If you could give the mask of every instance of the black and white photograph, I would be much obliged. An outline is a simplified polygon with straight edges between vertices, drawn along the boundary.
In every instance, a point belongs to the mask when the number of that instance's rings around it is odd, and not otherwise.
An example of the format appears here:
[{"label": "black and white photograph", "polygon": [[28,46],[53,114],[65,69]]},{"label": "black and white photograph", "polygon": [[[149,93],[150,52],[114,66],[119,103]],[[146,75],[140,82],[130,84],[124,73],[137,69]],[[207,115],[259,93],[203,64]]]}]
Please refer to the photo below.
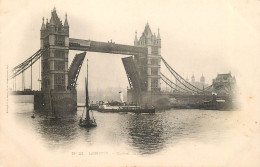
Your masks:
[{"label": "black and white photograph", "polygon": [[104,0],[9,0],[0,0],[0,75],[1,79],[0,110],[0,167],[86,167],[90,166],[107,167],[227,167],[260,167],[260,67],[260,0]]}]

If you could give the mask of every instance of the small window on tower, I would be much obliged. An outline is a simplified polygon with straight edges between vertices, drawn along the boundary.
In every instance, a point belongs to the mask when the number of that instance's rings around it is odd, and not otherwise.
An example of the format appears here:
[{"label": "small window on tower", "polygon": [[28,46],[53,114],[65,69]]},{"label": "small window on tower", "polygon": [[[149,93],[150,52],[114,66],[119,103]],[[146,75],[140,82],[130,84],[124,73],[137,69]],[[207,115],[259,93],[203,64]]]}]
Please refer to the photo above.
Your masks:
[{"label": "small window on tower", "polygon": [[60,58],[64,59],[64,53],[65,55],[64,50],[55,50],[55,58]]},{"label": "small window on tower", "polygon": [[151,68],[151,75],[158,75],[158,68]]},{"label": "small window on tower", "polygon": [[65,36],[57,35],[55,37],[55,45],[62,46],[66,45],[65,44]]},{"label": "small window on tower", "polygon": [[158,65],[158,60],[156,59],[151,59],[151,65]]},{"label": "small window on tower", "polygon": [[153,54],[157,55],[158,53],[158,47],[157,46],[153,46],[152,49],[152,54]]}]

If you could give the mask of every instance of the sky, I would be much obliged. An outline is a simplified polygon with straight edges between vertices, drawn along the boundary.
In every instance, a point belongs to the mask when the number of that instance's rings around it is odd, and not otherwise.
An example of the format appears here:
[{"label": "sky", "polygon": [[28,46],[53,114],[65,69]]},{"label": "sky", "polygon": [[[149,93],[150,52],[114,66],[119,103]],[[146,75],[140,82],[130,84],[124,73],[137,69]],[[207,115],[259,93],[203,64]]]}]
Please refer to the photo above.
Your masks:
[{"label": "sky", "polygon": [[[171,66],[175,70],[185,78],[190,77],[194,74],[197,82],[202,74],[205,76],[206,83],[211,84],[212,79],[216,77],[218,73],[226,73],[230,72],[236,77],[238,84],[246,90],[249,87],[259,89],[253,82],[249,82],[251,78],[258,79],[259,69],[258,67],[260,48],[259,49],[260,38],[260,1],[256,0],[200,0],[152,1],[121,1],[117,0],[107,1],[81,1],[77,0],[73,1],[45,1],[19,0],[9,1],[5,0],[0,2],[0,26],[0,33],[1,38],[0,43],[1,65],[4,70],[6,64],[11,68],[25,60],[40,48],[40,30],[42,22],[42,17],[50,19],[51,11],[55,6],[60,18],[64,21],[66,12],[68,15],[68,20],[70,28],[70,38],[88,39],[105,42],[112,39],[115,43],[133,45],[136,30],[139,38],[143,31],[146,23],[148,22],[152,31],[156,33],[159,27],[162,40],[162,48],[161,55]],[[88,52],[89,66],[90,88],[94,90],[107,87],[120,87],[124,90],[128,85],[128,83],[123,65],[121,59],[125,55],[118,55]],[[33,89],[38,89],[39,63],[36,63],[33,67]],[[78,89],[84,89],[84,79],[86,72],[86,59],[81,70],[78,82]],[[30,88],[30,69],[25,73],[26,87]],[[72,60],[74,55],[81,52],[70,51],[69,56],[69,64]],[[21,88],[21,76],[17,78],[17,89]],[[172,79],[162,63],[162,72]],[[8,83],[12,86],[13,80]],[[1,70],[4,76],[5,71]]]}]

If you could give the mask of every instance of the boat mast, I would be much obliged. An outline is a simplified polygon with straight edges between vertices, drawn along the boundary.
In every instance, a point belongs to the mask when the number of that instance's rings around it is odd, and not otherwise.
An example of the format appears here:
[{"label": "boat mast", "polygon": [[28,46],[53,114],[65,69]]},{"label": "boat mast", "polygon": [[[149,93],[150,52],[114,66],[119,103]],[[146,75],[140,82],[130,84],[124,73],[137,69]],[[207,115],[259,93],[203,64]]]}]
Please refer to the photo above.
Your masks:
[{"label": "boat mast", "polygon": [[86,119],[89,120],[90,120],[89,109],[89,101],[88,86],[88,58],[87,60],[87,78],[85,80],[86,86],[85,84],[86,88],[85,87],[86,91],[86,105],[85,103],[86,109]]}]

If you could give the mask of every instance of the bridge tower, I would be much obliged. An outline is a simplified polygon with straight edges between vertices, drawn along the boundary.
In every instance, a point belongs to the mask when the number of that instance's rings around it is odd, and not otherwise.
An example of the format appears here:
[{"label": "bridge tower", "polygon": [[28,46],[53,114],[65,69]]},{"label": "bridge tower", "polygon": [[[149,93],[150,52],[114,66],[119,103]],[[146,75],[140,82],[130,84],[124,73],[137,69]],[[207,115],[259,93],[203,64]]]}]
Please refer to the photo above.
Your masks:
[{"label": "bridge tower", "polygon": [[[64,98],[68,98],[65,101],[69,101],[72,97],[76,95],[76,91],[68,90],[68,65],[69,43],[69,26],[67,18],[67,14],[63,25],[62,20],[58,17],[55,7],[51,13],[51,17],[48,22],[48,18],[44,24],[44,17],[41,29],[41,49],[50,48],[43,53],[41,61],[42,72],[41,75],[42,80],[41,83],[41,89],[44,95],[44,103],[46,107],[51,99],[48,98],[52,97],[55,102],[56,110],[62,109],[62,105],[58,105],[60,101],[64,101]],[[64,107],[68,106],[68,103]]]},{"label": "bridge tower", "polygon": [[49,50],[44,53],[42,59],[42,84],[41,86],[43,91],[50,89],[57,90],[66,90],[68,85],[68,64],[69,42],[69,27],[67,19],[67,15],[63,26],[62,22],[56,12],[55,7],[51,13],[51,18],[49,23],[47,19],[46,26],[44,23],[44,18],[43,21],[41,31],[41,49],[44,49],[45,47],[49,47]]},{"label": "bridge tower", "polygon": [[148,52],[147,54],[146,61],[142,62],[142,66],[146,68],[146,77],[142,79],[146,79],[147,87],[147,91],[150,92],[159,92],[160,90],[160,73],[161,53],[161,39],[159,30],[158,28],[158,32],[157,37],[155,33],[153,35],[148,23],[147,23],[143,32],[139,40],[138,40],[137,35],[136,33],[134,44],[136,46],[147,47]]},{"label": "bridge tower", "polygon": [[161,78],[161,66],[160,66],[162,58],[161,57],[161,39],[159,29],[157,35],[151,31],[149,24],[147,23],[143,32],[138,40],[137,33],[136,33],[134,42],[134,46],[147,48],[147,52],[146,55],[140,55],[136,56],[136,63],[138,67],[141,78],[141,82],[143,86],[139,95],[135,89],[136,88],[129,89],[127,92],[127,103],[135,103],[135,101],[140,101],[136,103],[142,106],[153,106],[161,109],[161,105],[169,105],[167,104],[162,104],[163,99],[168,97],[161,90],[160,80]]}]

